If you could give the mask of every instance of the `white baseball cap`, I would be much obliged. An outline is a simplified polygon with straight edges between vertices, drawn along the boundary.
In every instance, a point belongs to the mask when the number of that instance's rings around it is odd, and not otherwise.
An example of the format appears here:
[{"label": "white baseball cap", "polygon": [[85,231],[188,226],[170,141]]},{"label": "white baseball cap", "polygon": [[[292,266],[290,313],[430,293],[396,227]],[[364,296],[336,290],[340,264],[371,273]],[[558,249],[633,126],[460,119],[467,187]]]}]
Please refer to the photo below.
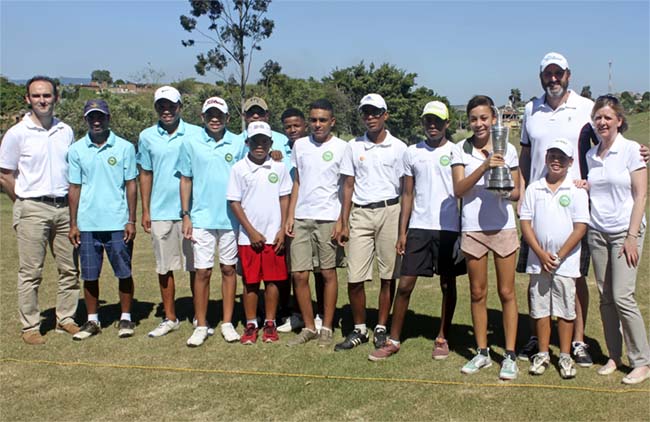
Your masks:
[{"label": "white baseball cap", "polygon": [[228,114],[228,106],[225,100],[219,97],[211,97],[206,100],[203,104],[202,109],[202,113],[204,113],[211,108],[216,108],[225,114]]},{"label": "white baseball cap", "polygon": [[555,140],[551,143],[547,149],[548,152],[551,149],[557,149],[561,151],[567,156],[570,158],[573,158],[573,148],[570,142],[564,138],[560,138]]},{"label": "white baseball cap", "polygon": [[257,135],[264,135],[270,138],[272,137],[272,132],[270,127],[268,123],[261,121],[251,122],[248,126],[247,131],[247,135],[249,139]]},{"label": "white baseball cap", "polygon": [[374,93],[365,95],[361,100],[358,109],[360,109],[366,105],[372,106],[379,109],[387,110],[387,106],[385,101],[381,95]]},{"label": "white baseball cap", "polygon": [[154,100],[154,104],[161,99],[166,99],[174,103],[181,103],[181,95],[179,91],[175,88],[170,86],[164,86],[159,88],[155,91]]},{"label": "white baseball cap", "polygon": [[543,58],[540,64],[540,72],[543,72],[548,65],[554,64],[558,66],[563,70],[569,69],[569,65],[567,60],[562,54],[555,52],[548,52]]},{"label": "white baseball cap", "polygon": [[445,104],[439,101],[431,101],[426,104],[423,110],[421,117],[423,117],[426,115],[433,115],[438,117],[443,120],[449,120],[449,115],[448,110]]}]

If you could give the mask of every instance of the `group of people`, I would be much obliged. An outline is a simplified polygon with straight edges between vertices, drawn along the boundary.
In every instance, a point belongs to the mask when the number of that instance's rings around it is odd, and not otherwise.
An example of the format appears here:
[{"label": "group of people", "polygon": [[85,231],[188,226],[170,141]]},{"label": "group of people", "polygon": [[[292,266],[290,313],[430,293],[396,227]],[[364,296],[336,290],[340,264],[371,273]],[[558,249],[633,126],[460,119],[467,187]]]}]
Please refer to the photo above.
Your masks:
[{"label": "group of people", "polygon": [[[33,345],[46,343],[40,332],[38,293],[48,244],[59,271],[55,329],[82,341],[103,331],[98,317],[99,283],[104,251],[119,281],[120,317],[117,325],[119,337],[131,337],[136,329],[130,314],[134,291],[131,260],[136,229],[137,182],[140,188],[143,229],[151,236],[165,319],[147,335],[158,338],[180,328],[175,308],[175,271],[189,271],[194,308],[194,329],[186,344],[198,348],[215,332],[206,319],[216,249],[222,281],[223,314],[220,330],[226,342],[256,343],[260,330],[263,342],[278,342],[278,332],[302,329],[285,343],[292,348],[314,340],[321,348],[333,345],[338,288],[337,267],[347,267],[347,288],[354,327],[333,349],[344,352],[368,342],[365,283],[372,281],[375,260],[380,281],[378,311],[369,361],[381,361],[399,353],[401,332],[417,277],[439,275],[442,294],[441,323],[432,350],[432,359],[445,359],[450,353],[448,338],[457,301],[456,276],[468,273],[476,354],[460,371],[469,375],[492,365],[487,334],[488,253],[492,250],[506,342],[499,377],[507,381],[518,377],[517,359],[530,360],[529,373],[540,376],[550,364],[549,346],[552,316],[558,319],[560,355],[558,365],[562,378],[576,377],[576,367],[593,365],[583,337],[589,298],[585,279],[591,257],[600,298],[600,307],[609,360],[597,373],[611,375],[621,366],[624,341],[631,370],[622,381],[631,385],[650,378],[650,350],[645,326],[634,297],[636,275],[644,239],[648,149],[622,136],[627,126],[622,106],[614,96],[599,97],[595,103],[568,89],[571,72],[566,58],[555,52],[543,57],[538,74],[545,94],[527,103],[522,125],[521,157],[511,143],[496,151],[490,132],[497,120],[493,99],[479,94],[470,99],[466,109],[472,136],[455,144],[446,137],[451,119],[446,104],[433,100],[424,106],[420,119],[426,139],[409,146],[388,131],[389,107],[379,93],[363,96],[358,107],[366,132],[348,143],[333,135],[336,119],[332,104],[324,98],[312,102],[306,116],[298,109],[288,109],[281,115],[286,136],[270,129],[268,104],[260,97],[251,97],[242,105],[246,128],[239,136],[227,130],[230,115],[226,100],[210,97],[202,104],[202,128],[181,119],[182,96],[173,86],[160,87],[153,96],[158,122],[141,132],[137,147],[110,131],[110,106],[103,100],[88,100],[83,112],[89,132],[75,143],[71,128],[53,116],[58,90],[52,79],[38,75],[25,84],[30,113],[7,132],[0,145],[0,184],[14,203],[13,218],[19,253],[18,296],[23,341]],[[518,356],[515,352],[518,312],[515,290],[515,269],[530,274],[528,302],[533,333]],[[240,335],[233,324],[238,271],[243,282],[244,330]],[[506,167],[515,187],[493,190],[487,185],[491,171]],[[79,293],[78,265],[80,269],[88,320],[79,328],[74,321]],[[308,273],[316,278],[317,311],[315,316]],[[260,283],[264,282],[264,310],[258,310]],[[291,317],[291,286],[297,315]],[[518,236],[515,217],[520,216],[522,239]],[[288,318],[278,328],[279,312]]]}]

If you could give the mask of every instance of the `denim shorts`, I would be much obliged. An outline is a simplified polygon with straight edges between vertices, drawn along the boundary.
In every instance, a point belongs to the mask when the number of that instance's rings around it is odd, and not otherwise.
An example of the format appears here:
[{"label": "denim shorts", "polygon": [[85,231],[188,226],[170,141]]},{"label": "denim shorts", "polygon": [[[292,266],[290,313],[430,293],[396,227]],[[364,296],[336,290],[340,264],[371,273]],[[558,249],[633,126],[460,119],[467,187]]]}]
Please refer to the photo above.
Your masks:
[{"label": "denim shorts", "polygon": [[81,277],[84,280],[98,280],[101,272],[103,262],[104,250],[118,280],[131,277],[131,262],[133,246],[133,241],[127,243],[123,240],[124,236],[124,230],[114,231],[80,232],[80,238],[79,255],[80,259]]}]

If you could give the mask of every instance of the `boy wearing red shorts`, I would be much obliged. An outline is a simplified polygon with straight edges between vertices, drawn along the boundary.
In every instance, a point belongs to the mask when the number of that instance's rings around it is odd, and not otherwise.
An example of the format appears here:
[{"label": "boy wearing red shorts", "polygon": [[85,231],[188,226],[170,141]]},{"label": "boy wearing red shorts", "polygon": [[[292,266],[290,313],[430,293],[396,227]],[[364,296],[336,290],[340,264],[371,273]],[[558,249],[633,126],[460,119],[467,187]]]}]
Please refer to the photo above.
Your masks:
[{"label": "boy wearing red shorts", "polygon": [[276,283],[286,281],[288,277],[284,251],[284,232],[282,228],[285,224],[292,183],[290,175],[283,163],[272,160],[269,155],[272,143],[270,126],[266,122],[259,121],[250,123],[247,129],[249,151],[246,157],[233,165],[226,196],[234,215],[239,221],[241,226],[238,239],[238,250],[244,285],[243,301],[246,318],[246,328],[240,340],[242,344],[252,344],[257,341],[258,329],[256,313],[260,283],[265,281],[265,319],[262,338],[264,342],[274,342],[279,339],[275,322],[278,299],[278,288]]}]

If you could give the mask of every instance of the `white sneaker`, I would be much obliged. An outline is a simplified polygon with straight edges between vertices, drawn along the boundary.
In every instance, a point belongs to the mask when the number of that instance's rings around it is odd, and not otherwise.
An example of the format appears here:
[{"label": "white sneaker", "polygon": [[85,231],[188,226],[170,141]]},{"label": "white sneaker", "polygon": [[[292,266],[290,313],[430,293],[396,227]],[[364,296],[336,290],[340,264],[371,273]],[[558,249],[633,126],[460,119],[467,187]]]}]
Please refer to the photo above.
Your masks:
[{"label": "white sneaker", "polygon": [[187,341],[187,347],[197,347],[202,345],[208,336],[208,327],[196,327],[193,332],[191,336]]},{"label": "white sneaker", "polygon": [[233,324],[231,323],[222,323],[221,326],[221,333],[225,341],[229,343],[236,342],[240,340],[240,336],[234,328]]},{"label": "white sneaker", "polygon": [[[207,333],[208,336],[213,336],[215,332],[214,328],[208,326],[207,329],[208,330]],[[194,328],[197,328],[198,324],[197,320],[194,318],[192,322]]]},{"label": "white sneaker", "polygon": [[304,322],[302,318],[301,314],[295,313],[288,317],[282,325],[277,326],[277,331],[283,333],[287,333],[304,328]]},{"label": "white sneaker", "polygon": [[158,327],[148,333],[148,337],[152,337],[152,338],[164,336],[165,335],[172,331],[178,330],[180,326],[180,320],[173,321],[166,319],[160,323]]},{"label": "white sneaker", "polygon": [[315,324],[316,332],[319,334],[322,328],[323,322],[319,315],[317,314],[314,320]]}]

